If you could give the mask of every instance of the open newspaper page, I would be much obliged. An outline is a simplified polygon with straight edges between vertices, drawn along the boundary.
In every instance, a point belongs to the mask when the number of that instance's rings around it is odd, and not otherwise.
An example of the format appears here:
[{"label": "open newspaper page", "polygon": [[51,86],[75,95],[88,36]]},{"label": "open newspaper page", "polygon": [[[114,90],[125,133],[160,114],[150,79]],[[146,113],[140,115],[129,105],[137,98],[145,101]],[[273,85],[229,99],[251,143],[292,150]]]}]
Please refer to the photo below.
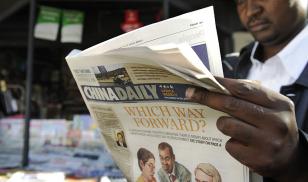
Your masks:
[{"label": "open newspaper page", "polygon": [[[229,138],[217,130],[216,125],[217,119],[225,114],[202,105],[190,102],[185,97],[186,88],[200,86],[213,91],[229,94],[214,78],[212,74],[222,76],[222,72],[213,12],[212,8],[207,8],[198,11],[183,15],[139,29],[95,46],[75,55],[66,57],[69,66],[91,115],[100,127],[104,141],[114,159],[129,181],[144,181],[144,179],[163,182],[174,181],[182,182],[191,181],[195,179],[219,181],[232,181],[243,182],[248,181],[248,170],[229,155],[224,148],[226,142]],[[209,170],[210,174],[206,175]]]},{"label": "open newspaper page", "polygon": [[214,15],[213,7],[209,7],[173,18],[172,18],[156,23],[147,26],[127,33],[109,40],[101,43],[81,52],[78,56],[83,56],[99,54],[116,49],[121,48],[141,46],[149,46],[170,44],[175,44],[188,43],[197,53],[203,62],[214,76],[223,76],[223,72],[220,64],[221,59]]}]

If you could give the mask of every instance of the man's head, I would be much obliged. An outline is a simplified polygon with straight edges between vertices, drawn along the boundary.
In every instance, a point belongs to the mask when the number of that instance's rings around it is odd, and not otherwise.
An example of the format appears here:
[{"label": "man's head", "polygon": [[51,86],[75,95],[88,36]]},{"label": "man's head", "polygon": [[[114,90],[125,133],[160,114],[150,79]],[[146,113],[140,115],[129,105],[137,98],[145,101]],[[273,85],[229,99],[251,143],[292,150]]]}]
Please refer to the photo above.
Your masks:
[{"label": "man's head", "polygon": [[167,143],[165,142],[163,142],[158,145],[159,155],[162,167],[167,173],[172,173],[173,167],[175,160],[175,155],[174,155],[172,147]]},{"label": "man's head", "polygon": [[221,182],[221,178],[219,173],[217,169],[212,165],[208,163],[199,163],[195,170],[195,181],[198,182]]},{"label": "man's head", "polygon": [[283,44],[288,42],[302,29],[305,24],[306,17],[307,11],[307,0],[235,0],[237,6],[237,10],[241,21],[243,25],[247,30],[251,32],[255,39],[264,45],[272,45]]}]

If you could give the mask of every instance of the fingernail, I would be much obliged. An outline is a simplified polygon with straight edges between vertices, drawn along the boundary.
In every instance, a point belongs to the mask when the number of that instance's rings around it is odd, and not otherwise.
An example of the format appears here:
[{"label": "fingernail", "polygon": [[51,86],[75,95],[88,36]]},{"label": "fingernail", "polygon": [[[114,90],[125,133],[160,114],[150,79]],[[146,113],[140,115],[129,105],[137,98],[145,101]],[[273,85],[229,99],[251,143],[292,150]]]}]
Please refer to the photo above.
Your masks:
[{"label": "fingernail", "polygon": [[195,92],[195,88],[193,88],[189,87],[188,89],[187,87],[185,94],[186,98],[191,99],[193,96]]}]

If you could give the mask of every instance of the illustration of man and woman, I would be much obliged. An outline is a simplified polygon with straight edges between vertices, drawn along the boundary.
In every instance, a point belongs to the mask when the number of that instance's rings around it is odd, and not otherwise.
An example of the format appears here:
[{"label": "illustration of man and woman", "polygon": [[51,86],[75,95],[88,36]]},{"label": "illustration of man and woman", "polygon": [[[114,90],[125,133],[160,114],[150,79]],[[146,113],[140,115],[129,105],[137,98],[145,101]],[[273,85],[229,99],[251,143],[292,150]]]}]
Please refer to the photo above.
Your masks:
[{"label": "illustration of man and woman", "polygon": [[[192,182],[192,175],[190,171],[184,166],[176,161],[172,146],[165,142],[161,142],[158,146],[159,156],[161,164],[161,167],[158,172],[158,176],[159,182]],[[154,176],[155,172],[155,158],[153,154],[148,150],[144,148],[140,148],[137,153],[138,163],[139,167],[141,171],[141,175],[139,177],[136,182],[157,182]],[[221,182],[221,177],[218,171],[212,164],[206,163],[201,163],[196,166],[194,173],[196,182]]]},{"label": "illustration of man and woman", "polygon": [[118,146],[127,148],[127,145],[125,140],[124,133],[125,132],[121,131],[116,133],[116,138],[117,138],[116,142]]}]

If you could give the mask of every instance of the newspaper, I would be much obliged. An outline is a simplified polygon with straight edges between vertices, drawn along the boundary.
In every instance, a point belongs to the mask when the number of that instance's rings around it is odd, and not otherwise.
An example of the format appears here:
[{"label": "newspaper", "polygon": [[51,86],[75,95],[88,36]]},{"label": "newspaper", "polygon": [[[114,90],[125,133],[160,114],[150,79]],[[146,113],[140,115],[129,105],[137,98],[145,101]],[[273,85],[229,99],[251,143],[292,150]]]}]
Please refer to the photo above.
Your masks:
[{"label": "newspaper", "polygon": [[[176,181],[181,182],[207,180],[228,182],[232,181],[243,182],[248,181],[248,169],[230,156],[225,149],[225,143],[229,138],[221,133],[216,126],[217,118],[226,114],[187,100],[185,96],[186,90],[191,87],[203,87],[211,91],[229,94],[229,92],[215,80],[214,76],[223,76],[218,41],[215,24],[213,8],[209,7],[150,25],[122,35],[75,54],[69,55],[66,59],[83,98],[92,117],[99,125],[104,142],[117,164],[129,181]],[[207,174],[209,170],[211,174]]]}]

